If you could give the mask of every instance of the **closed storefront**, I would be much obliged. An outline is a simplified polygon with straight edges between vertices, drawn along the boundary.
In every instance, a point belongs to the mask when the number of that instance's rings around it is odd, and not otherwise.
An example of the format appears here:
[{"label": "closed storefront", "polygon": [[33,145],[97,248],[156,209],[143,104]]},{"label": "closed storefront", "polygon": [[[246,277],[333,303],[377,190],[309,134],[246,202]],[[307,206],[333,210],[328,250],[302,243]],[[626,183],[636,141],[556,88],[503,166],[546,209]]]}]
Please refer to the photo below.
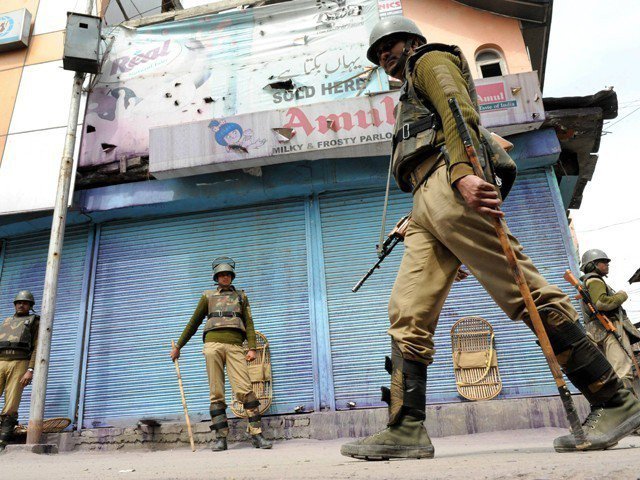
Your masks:
[{"label": "closed storefront", "polygon": [[[61,263],[53,330],[45,412],[46,417],[60,416],[73,418],[75,407],[80,362],[78,342],[81,342],[82,326],[86,304],[87,258],[90,229],[81,227],[67,229]],[[35,310],[40,315],[42,304],[42,297],[49,242],[49,231],[6,239],[3,250],[0,254],[0,310],[2,319],[14,313],[13,300],[19,290],[28,289],[33,293],[36,301]],[[23,395],[20,410],[20,420],[24,421],[28,418],[31,387],[27,387]]]},{"label": "closed storefront", "polygon": [[[134,222],[108,223],[101,227],[89,336],[86,377],[81,407],[84,426],[97,425],[117,419],[158,418],[181,415],[182,409],[175,371],[169,357],[171,341],[178,339],[204,290],[213,287],[211,263],[216,256],[229,255],[237,261],[237,277],[234,284],[248,294],[256,328],[269,339],[273,365],[274,400],[270,413],[288,412],[301,405],[309,410],[313,405],[314,393],[307,271],[306,223],[304,202],[298,201],[251,208],[240,208],[203,214]],[[182,351],[181,368],[191,413],[208,417],[209,393],[202,352],[202,326]],[[227,403],[231,404],[231,390],[227,384]]]},{"label": "closed storefront", "polygon": [[[374,190],[324,195],[321,199],[321,211],[331,344],[331,354],[337,409],[347,408],[347,403],[355,402],[357,406],[381,406],[379,386],[389,384],[389,377],[384,369],[384,356],[389,354],[387,303],[404,247],[398,246],[357,294],[350,289],[376,260],[374,245],[378,240],[384,191]],[[504,385],[502,397],[554,394],[555,390],[548,368],[533,335],[524,325],[515,323],[507,318],[472,276],[465,281],[455,284],[442,312],[436,337],[436,355],[434,364],[428,369],[428,402],[453,401],[459,398],[456,391],[451,356],[450,328],[462,316],[479,315],[490,321],[494,327],[500,368]],[[520,240],[540,271],[550,282],[560,286],[570,294],[561,275],[568,266],[569,255],[558,218],[560,206],[554,196],[548,171],[521,174],[504,207],[511,230]],[[411,196],[397,191],[390,196],[387,231],[403,215],[411,210]]]}]

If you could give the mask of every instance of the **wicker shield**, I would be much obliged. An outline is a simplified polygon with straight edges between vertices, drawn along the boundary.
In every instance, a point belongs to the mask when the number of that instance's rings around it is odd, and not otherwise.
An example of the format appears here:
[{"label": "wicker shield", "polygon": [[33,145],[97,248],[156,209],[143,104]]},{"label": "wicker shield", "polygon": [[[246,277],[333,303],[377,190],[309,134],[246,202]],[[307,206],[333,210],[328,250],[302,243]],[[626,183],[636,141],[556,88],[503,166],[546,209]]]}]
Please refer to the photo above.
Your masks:
[{"label": "wicker shield", "polygon": [[[54,418],[43,420],[42,433],[60,433],[67,427],[71,424],[71,420],[67,418],[61,417],[56,417]],[[14,432],[16,434],[27,434],[27,427],[20,424],[15,427]]]},{"label": "wicker shield", "polygon": [[452,326],[451,333],[453,360],[457,390],[462,397],[471,400],[485,400],[493,398],[500,393],[502,386],[498,368],[497,353],[495,349],[493,329],[489,322],[480,317],[463,317]]},{"label": "wicker shield", "polygon": [[[247,363],[253,391],[260,402],[259,411],[261,415],[268,410],[272,402],[272,378],[270,353],[268,339],[261,333],[256,330],[256,359]],[[247,415],[242,404],[232,395],[233,401],[230,407],[231,411],[238,417],[246,418]],[[247,341],[244,341],[243,346],[245,356],[249,349]]]}]

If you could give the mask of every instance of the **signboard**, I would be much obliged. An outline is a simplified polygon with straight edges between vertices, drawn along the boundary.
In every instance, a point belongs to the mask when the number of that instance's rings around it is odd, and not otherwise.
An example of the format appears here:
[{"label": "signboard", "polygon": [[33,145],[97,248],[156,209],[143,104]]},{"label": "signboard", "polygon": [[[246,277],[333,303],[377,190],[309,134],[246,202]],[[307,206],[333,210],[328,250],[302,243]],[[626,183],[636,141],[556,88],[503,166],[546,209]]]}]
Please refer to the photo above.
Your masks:
[{"label": "signboard", "polygon": [[150,171],[156,178],[169,178],[308,159],[351,157],[377,155],[389,155],[394,121],[394,107],[399,97],[399,91],[355,98],[340,102],[331,102],[260,112],[169,127],[159,127],[151,130]]},{"label": "signboard", "polygon": [[0,13],[0,52],[12,50],[27,47],[29,42],[29,35],[31,23],[31,13],[25,8],[6,13]]},{"label": "signboard", "polygon": [[403,13],[402,7],[401,0],[378,0],[378,4],[379,12],[381,18],[392,15],[402,15]]},{"label": "signboard", "polygon": [[479,79],[474,80],[478,97],[479,108],[483,125],[501,135],[509,135],[537,129],[543,122],[545,117],[538,77],[536,71],[517,74]]},{"label": "signboard", "polygon": [[181,21],[142,27],[135,30],[119,27],[113,28],[103,67],[90,94],[86,112],[80,168],[91,167],[149,154],[149,130],[161,126],[168,126],[247,113],[306,105],[387,90],[387,77],[366,60],[369,33],[378,19],[378,0],[299,0],[262,7],[203,16]]},{"label": "signboard", "polygon": [[[385,155],[389,153],[394,121],[393,111],[401,93],[397,91],[362,96],[345,100],[298,106],[294,105],[279,109],[225,117],[217,117],[187,124],[157,127],[151,130],[149,171],[157,178],[169,178],[302,160]],[[538,129],[545,117],[536,72],[477,80],[476,84],[482,125],[502,136]]]}]

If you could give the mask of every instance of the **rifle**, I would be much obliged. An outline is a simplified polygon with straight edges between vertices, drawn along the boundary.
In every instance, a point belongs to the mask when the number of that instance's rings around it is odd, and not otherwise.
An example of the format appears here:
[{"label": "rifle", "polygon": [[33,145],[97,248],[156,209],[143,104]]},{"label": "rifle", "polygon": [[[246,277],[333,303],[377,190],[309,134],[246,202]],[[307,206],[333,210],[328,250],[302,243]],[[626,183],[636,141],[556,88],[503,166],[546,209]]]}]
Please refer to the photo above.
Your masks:
[{"label": "rifle", "polygon": [[[576,448],[581,451],[589,447],[590,443],[587,439],[576,410],[569,390],[563,378],[561,369],[553,351],[547,334],[523,273],[519,265],[512,246],[506,234],[505,227],[506,223],[502,218],[490,217],[493,225],[517,285],[522,296],[535,333],[539,340],[543,352],[556,384],[573,434],[576,440]],[[475,175],[486,181],[485,176],[467,126],[462,116],[458,102],[455,98],[450,98],[448,103],[454,118],[458,132],[465,148],[466,153],[472,165]]]},{"label": "rifle", "polygon": [[400,219],[384,241],[378,253],[378,260],[357,283],[352,289],[352,292],[357,292],[365,282],[374,272],[391,252],[399,242],[403,241],[411,218],[411,212]]},{"label": "rifle", "polygon": [[634,355],[625,348],[623,341],[615,326],[613,324],[605,315],[599,312],[588,291],[573,274],[570,270],[565,270],[564,279],[574,287],[575,287],[578,292],[577,298],[581,300],[586,307],[592,318],[599,321],[606,331],[607,333],[612,334],[623,350],[629,357],[632,361],[636,372],[636,376],[640,375],[640,368]]}]

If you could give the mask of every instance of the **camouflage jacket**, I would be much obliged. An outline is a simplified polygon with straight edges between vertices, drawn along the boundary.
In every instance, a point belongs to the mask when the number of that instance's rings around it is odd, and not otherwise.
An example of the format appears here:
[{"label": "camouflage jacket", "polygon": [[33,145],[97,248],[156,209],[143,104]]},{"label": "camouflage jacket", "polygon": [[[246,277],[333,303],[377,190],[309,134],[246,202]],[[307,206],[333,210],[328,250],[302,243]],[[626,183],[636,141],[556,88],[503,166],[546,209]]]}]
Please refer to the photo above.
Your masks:
[{"label": "camouflage jacket", "polygon": [[0,359],[5,360],[30,360],[29,368],[33,368],[35,361],[35,353],[37,342],[40,316],[34,314],[23,316],[13,315],[6,318],[0,326]]}]

